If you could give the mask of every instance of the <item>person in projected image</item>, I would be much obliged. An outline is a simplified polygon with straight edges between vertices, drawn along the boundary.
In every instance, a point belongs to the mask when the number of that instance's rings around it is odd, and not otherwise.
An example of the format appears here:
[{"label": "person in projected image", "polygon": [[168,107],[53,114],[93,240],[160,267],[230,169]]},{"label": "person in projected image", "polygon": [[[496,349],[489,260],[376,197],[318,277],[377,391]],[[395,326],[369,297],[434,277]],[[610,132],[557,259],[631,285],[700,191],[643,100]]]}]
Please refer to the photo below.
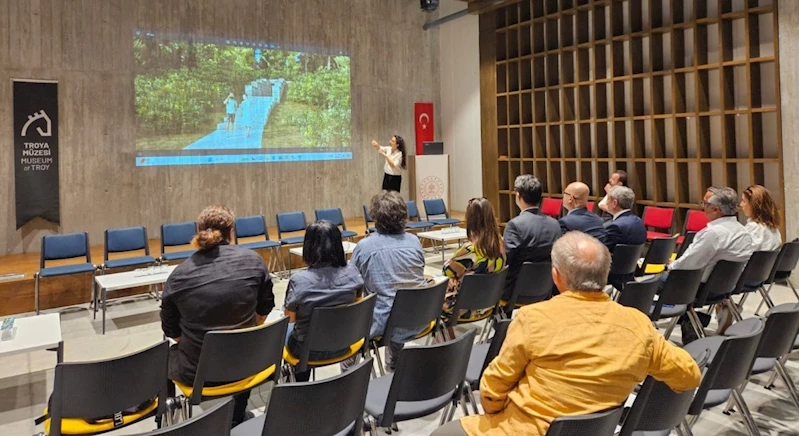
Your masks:
[{"label": "person in projected image", "polygon": [[239,106],[239,114],[238,118],[240,123],[245,129],[246,133],[246,137],[249,138],[250,136],[251,123],[250,118],[251,104],[246,93],[242,94],[242,100]]},{"label": "person in projected image", "polygon": [[228,96],[223,103],[225,105],[226,109],[227,124],[226,129],[227,132],[231,132],[234,131],[237,106],[237,102],[233,92],[230,92]]}]

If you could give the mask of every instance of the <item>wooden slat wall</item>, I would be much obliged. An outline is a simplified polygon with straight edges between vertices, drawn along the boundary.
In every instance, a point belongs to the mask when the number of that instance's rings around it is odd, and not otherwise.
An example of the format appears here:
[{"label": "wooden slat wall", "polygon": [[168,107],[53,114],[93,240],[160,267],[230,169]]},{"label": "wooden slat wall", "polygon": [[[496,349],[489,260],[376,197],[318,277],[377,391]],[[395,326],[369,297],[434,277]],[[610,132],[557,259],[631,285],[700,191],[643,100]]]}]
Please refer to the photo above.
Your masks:
[{"label": "wooden slat wall", "polygon": [[[413,1],[385,0],[5,0],[0,2],[0,127],[0,181],[0,204],[7,212],[0,217],[0,253],[37,251],[44,231],[89,231],[93,244],[101,243],[104,229],[145,224],[154,238],[161,223],[191,220],[208,204],[225,203],[241,215],[263,213],[273,226],[277,211],[304,210],[310,219],[315,208],[339,206],[347,217],[360,217],[362,204],[379,189],[382,178],[382,160],[368,145],[373,137],[386,144],[393,133],[405,136],[411,150],[414,134],[413,103],[418,100],[439,103],[437,33],[421,30],[426,16]],[[346,48],[352,58],[352,124],[354,157],[353,161],[135,168],[133,34],[136,29],[258,40],[269,42]],[[39,220],[15,231],[12,128],[12,78],[50,79],[59,80],[60,115],[60,170],[62,225],[59,230]]]}]

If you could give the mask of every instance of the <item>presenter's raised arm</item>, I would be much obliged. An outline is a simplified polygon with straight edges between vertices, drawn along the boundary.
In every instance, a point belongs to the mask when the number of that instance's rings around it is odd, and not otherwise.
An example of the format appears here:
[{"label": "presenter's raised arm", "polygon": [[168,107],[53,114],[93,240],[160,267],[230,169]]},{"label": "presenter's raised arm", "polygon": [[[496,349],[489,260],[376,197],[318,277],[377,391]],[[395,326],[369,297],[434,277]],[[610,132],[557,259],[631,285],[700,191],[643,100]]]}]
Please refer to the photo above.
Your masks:
[{"label": "presenter's raised arm", "polygon": [[378,142],[376,140],[372,140],[371,144],[374,149],[378,151],[380,150],[380,146]]}]

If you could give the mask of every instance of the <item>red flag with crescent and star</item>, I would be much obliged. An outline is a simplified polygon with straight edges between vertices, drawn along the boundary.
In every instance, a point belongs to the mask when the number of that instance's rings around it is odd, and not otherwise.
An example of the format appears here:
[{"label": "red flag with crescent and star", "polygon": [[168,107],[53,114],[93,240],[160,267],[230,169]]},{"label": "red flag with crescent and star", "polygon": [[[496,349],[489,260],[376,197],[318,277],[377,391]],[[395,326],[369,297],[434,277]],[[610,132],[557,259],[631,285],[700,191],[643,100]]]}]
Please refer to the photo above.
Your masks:
[{"label": "red flag with crescent and star", "polygon": [[434,141],[434,107],[432,102],[416,102],[415,107],[416,147],[416,155],[423,155],[423,143]]}]

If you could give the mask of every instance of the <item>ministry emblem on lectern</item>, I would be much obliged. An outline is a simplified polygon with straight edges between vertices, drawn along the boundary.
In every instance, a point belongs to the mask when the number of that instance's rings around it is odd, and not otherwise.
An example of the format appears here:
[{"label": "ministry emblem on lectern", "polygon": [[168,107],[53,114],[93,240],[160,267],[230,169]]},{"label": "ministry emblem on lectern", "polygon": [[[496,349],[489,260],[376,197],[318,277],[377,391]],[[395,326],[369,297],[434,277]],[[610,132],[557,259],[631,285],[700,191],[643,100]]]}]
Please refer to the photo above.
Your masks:
[{"label": "ministry emblem on lectern", "polygon": [[420,185],[420,194],[423,199],[431,199],[442,198],[444,193],[444,183],[439,177],[435,176],[428,176],[423,179]]}]

